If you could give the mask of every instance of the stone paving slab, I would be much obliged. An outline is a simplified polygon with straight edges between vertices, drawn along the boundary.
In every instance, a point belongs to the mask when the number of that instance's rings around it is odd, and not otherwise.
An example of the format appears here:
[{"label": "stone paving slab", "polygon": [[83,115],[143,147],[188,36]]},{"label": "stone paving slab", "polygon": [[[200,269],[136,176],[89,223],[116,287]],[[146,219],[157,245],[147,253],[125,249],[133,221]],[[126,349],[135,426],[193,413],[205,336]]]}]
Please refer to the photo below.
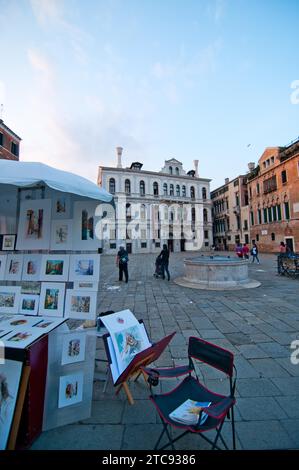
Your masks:
[{"label": "stone paving slab", "polygon": [[[229,350],[234,354],[238,375],[236,395],[237,403],[235,411],[237,443],[237,449],[290,449],[299,448],[299,366],[290,363],[291,341],[299,338],[299,281],[276,275],[276,260],[274,255],[261,255],[261,266],[249,265],[249,276],[261,282],[261,287],[253,290],[225,291],[209,291],[188,289],[174,284],[173,279],[183,274],[184,252],[170,255],[171,282],[153,278],[155,255],[131,255],[129,265],[129,284],[118,282],[113,256],[101,256],[100,302],[97,311],[131,309],[138,319],[142,319],[153,342],[174,331],[178,333],[157,363],[160,367],[187,364],[187,344],[189,336],[197,336]],[[42,433],[31,449],[131,449],[145,449],[152,450],[161,429],[158,416],[152,403],[148,400],[149,390],[142,376],[137,383],[129,383],[136,404],[130,407],[123,391],[116,397],[114,385],[108,381],[106,393],[102,393],[104,381],[95,380],[91,418],[83,421]],[[227,393],[227,381],[222,373],[203,364],[195,369],[206,386],[221,394]],[[207,444],[196,436],[188,435],[178,443],[177,448],[186,450],[207,449]],[[166,393],[180,383],[177,379],[164,381],[155,389],[155,393]],[[231,424],[226,422],[223,429],[224,434],[231,446]],[[98,340],[97,358],[105,357],[102,341]],[[104,374],[106,367],[105,363],[98,363],[96,368]],[[118,289],[110,290],[111,285]]]}]

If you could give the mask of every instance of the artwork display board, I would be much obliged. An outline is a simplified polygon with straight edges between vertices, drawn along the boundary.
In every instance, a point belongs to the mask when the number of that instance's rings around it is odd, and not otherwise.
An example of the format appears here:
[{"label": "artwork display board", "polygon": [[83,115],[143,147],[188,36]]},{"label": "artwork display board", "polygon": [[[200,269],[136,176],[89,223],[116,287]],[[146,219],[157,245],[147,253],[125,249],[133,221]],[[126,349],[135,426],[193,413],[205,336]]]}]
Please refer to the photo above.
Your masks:
[{"label": "artwork display board", "polygon": [[33,254],[25,254],[24,256],[23,265],[22,280],[25,281],[29,281],[33,282],[38,281],[40,280],[40,276],[41,264],[42,259],[41,255]]},{"label": "artwork display board", "polygon": [[40,280],[43,281],[65,282],[68,280],[69,266],[69,255],[47,254],[42,256],[40,276]]},{"label": "artwork display board", "polygon": [[73,221],[74,219],[73,230],[73,250],[91,251],[95,251],[100,246],[100,242],[97,238],[95,233],[96,227],[97,222],[100,220],[100,216],[96,216],[96,208],[100,204],[96,201],[85,200],[87,201],[78,201],[74,202],[74,214]]},{"label": "artwork display board", "polygon": [[1,285],[0,288],[0,313],[13,314],[17,313],[18,311],[20,301],[21,287],[19,286],[5,286]]},{"label": "artwork display board", "polygon": [[42,283],[41,288],[40,300],[39,305],[39,314],[47,316],[63,317],[64,309],[65,283],[54,283],[48,282],[50,283]]},{"label": "artwork display board", "polygon": [[64,250],[72,250],[73,243],[72,242],[72,233],[73,221],[69,219],[61,220],[52,220],[51,233],[50,249],[59,251]]},{"label": "artwork display board", "polygon": [[82,290],[77,291],[73,289],[69,289],[66,291],[65,316],[70,318],[88,320],[95,320],[96,316],[97,293],[93,291],[93,292]]},{"label": "artwork display board", "polygon": [[23,262],[23,255],[21,254],[10,254],[7,256],[6,265],[5,280],[12,281],[20,281],[22,276]]},{"label": "artwork display board", "polygon": [[43,431],[66,425],[81,420],[89,418],[91,413],[91,408],[93,388],[93,382],[96,346],[96,336],[89,334],[85,331],[70,331],[65,323],[49,335],[48,352],[48,364],[43,426]]}]

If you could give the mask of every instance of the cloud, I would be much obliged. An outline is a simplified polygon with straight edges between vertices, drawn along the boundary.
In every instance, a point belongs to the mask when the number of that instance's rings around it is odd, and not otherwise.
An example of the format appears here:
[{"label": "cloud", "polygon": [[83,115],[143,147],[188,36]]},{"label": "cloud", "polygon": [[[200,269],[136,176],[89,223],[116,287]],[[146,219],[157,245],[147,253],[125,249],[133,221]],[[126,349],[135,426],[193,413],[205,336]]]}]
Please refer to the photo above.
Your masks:
[{"label": "cloud", "polygon": [[85,51],[86,46],[91,42],[91,36],[86,32],[77,26],[66,17],[71,15],[71,10],[66,8],[67,4],[64,0],[30,0],[31,7],[34,15],[38,23],[41,27],[52,31],[53,27],[56,28],[66,34],[68,38],[69,44],[77,61],[82,65],[86,64],[88,61],[88,57]]},{"label": "cloud", "polygon": [[226,4],[225,0],[217,0],[211,1],[209,0],[209,2],[207,6],[207,13],[210,18],[217,24],[221,21],[224,15]]},{"label": "cloud", "polygon": [[42,53],[36,49],[28,49],[27,54],[30,63],[34,70],[40,73],[48,83],[51,81],[53,77],[53,69],[50,63]]}]

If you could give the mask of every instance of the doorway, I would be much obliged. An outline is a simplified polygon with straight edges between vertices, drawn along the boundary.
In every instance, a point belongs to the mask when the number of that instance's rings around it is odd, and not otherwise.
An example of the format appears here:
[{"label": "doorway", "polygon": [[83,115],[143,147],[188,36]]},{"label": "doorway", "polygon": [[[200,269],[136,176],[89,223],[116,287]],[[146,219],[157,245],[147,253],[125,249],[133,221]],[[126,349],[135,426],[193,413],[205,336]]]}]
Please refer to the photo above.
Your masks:
[{"label": "doorway", "polygon": [[285,237],[285,243],[288,248],[290,252],[294,252],[294,237]]},{"label": "doorway", "polygon": [[127,243],[126,246],[126,250],[128,254],[131,254],[132,252],[132,243]]},{"label": "doorway", "polygon": [[168,242],[168,248],[170,252],[173,252],[173,239],[169,239]]}]

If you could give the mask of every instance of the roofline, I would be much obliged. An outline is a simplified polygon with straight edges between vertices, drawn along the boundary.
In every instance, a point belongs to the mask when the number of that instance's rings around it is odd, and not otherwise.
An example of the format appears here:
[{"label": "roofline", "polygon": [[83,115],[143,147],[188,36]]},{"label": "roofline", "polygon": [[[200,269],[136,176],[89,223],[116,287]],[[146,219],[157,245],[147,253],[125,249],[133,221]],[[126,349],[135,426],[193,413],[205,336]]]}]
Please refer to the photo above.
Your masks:
[{"label": "roofline", "polygon": [[0,126],[3,126],[4,129],[14,137],[18,139],[19,141],[23,140],[14,132],[4,123],[2,119],[0,119]]},{"label": "roofline", "polygon": [[197,181],[203,181],[208,182],[212,181],[211,179],[198,177],[193,177],[186,175],[170,175],[169,173],[159,172],[153,172],[145,170],[135,170],[128,168],[123,168],[109,167],[99,166],[98,168],[102,170],[110,170],[118,172],[123,172],[125,171],[131,173],[135,173],[139,175],[141,174],[145,174],[157,176],[164,176],[171,177],[174,179],[179,178],[186,179],[190,181],[194,180]]},{"label": "roofline", "polygon": [[225,183],[217,188],[213,190],[212,189],[210,193],[212,194],[217,191],[228,185],[237,179],[247,177],[250,173],[249,174],[241,175],[238,176],[234,178],[227,183]]}]

